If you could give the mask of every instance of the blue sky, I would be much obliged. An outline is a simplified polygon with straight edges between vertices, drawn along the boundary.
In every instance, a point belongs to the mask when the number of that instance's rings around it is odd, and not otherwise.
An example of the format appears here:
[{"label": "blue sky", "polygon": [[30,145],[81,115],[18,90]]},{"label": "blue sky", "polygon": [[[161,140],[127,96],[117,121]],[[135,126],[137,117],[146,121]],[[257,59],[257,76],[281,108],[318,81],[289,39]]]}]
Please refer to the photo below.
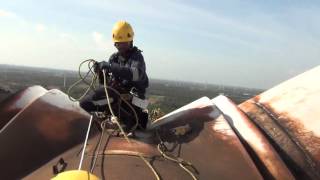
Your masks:
[{"label": "blue sky", "polygon": [[143,0],[139,1],[131,0],[72,0],[60,1],[38,0],[0,0],[0,64],[12,64],[76,70],[81,61],[90,58],[101,60],[107,59],[115,50],[111,38],[111,30],[114,23],[118,20],[126,20],[131,23],[135,31],[135,43],[143,52],[147,66],[147,72],[151,78],[192,81],[208,83],[260,88],[269,88],[289,78],[320,64],[320,1],[271,0],[267,1],[252,0],[200,1],[165,0],[159,1]]}]

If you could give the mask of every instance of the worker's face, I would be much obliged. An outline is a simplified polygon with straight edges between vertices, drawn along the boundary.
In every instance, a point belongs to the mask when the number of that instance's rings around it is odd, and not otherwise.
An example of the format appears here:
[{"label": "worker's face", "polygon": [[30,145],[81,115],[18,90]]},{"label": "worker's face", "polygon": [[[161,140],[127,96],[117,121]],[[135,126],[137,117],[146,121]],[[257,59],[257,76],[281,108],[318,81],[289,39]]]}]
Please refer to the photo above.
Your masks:
[{"label": "worker's face", "polygon": [[131,47],[131,42],[115,42],[115,44],[114,44],[117,49],[118,50],[120,54],[123,54],[127,52]]}]

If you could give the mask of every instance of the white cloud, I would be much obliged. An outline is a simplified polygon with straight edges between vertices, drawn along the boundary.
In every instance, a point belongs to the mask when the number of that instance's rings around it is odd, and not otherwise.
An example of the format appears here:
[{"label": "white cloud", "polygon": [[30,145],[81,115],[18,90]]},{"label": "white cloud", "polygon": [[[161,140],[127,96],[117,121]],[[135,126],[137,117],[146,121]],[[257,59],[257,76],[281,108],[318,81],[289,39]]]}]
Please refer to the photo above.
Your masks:
[{"label": "white cloud", "polygon": [[71,37],[69,34],[65,33],[61,33],[58,35],[62,38],[67,38],[67,39]]},{"label": "white cloud", "polygon": [[16,17],[16,14],[12,12],[4,10],[1,10],[0,8],[0,17]]},{"label": "white cloud", "polygon": [[72,34],[64,33],[60,33],[59,36],[61,39],[68,40],[75,40],[74,36],[70,35]]},{"label": "white cloud", "polygon": [[111,47],[111,42],[106,41],[104,38],[103,34],[95,31],[92,34],[92,36],[93,40],[99,49],[104,49],[102,50],[110,49]]},{"label": "white cloud", "polygon": [[36,24],[35,28],[37,32],[42,32],[46,30],[47,28],[45,25],[41,24]]},{"label": "white cloud", "polygon": [[103,35],[101,33],[97,32],[93,32],[92,35],[95,42],[97,42],[97,43],[102,41],[103,37]]}]

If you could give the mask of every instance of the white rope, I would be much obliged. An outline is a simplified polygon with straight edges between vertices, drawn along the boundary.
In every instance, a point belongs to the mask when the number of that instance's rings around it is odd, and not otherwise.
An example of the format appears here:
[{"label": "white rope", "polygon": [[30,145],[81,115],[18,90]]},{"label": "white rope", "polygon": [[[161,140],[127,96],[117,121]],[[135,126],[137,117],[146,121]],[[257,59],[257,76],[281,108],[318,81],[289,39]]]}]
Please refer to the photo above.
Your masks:
[{"label": "white rope", "polygon": [[81,170],[82,162],[83,162],[84,154],[86,148],[87,142],[89,135],[90,130],[93,116],[91,114],[90,119],[88,129],[87,131],[85,140],[82,152],[80,161],[78,170]]},{"label": "white rope", "polygon": [[189,174],[193,179],[194,180],[198,180],[196,176],[187,168],[186,168],[185,164],[193,167],[192,163],[186,161],[180,158],[178,159],[173,158],[169,156],[163,151],[162,151],[160,146],[163,145],[164,147],[163,141],[162,141],[158,132],[157,130],[156,133],[156,134],[160,141],[160,142],[157,146],[157,148],[160,153],[164,158],[179,164],[179,166]]},{"label": "white rope", "polygon": [[[108,94],[107,87],[108,87],[106,83],[106,74],[105,70],[103,70],[104,84],[105,91],[108,103],[109,109],[112,115],[111,119],[115,121],[118,127],[124,136],[125,140],[130,144],[132,145],[132,143],[123,129],[120,124],[117,117],[114,114],[112,109],[111,104],[109,100],[109,96]],[[160,180],[160,176],[158,174],[152,166],[141,154],[142,153],[138,153],[138,155],[142,160],[150,169],[153,173],[155,176],[156,180]],[[134,145],[133,147],[137,153],[138,152]]]},{"label": "white rope", "polygon": [[94,156],[94,160],[92,166],[90,170],[90,173],[93,173],[93,169],[94,170],[98,155],[102,141],[103,135],[104,137],[105,128],[106,120],[102,122],[101,125],[102,130],[101,135],[99,139],[99,141],[97,149]]}]

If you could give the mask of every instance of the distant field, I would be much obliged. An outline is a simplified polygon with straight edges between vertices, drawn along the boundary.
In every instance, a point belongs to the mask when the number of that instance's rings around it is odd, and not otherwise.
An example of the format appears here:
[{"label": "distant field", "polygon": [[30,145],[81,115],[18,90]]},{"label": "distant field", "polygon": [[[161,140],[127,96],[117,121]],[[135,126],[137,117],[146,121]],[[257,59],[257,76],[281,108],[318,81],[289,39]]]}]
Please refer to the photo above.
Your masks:
[{"label": "distant field", "polygon": [[[238,87],[232,87],[220,85],[215,85],[195,83],[181,82],[163,80],[151,79],[150,81],[150,85],[147,91],[147,96],[150,102],[149,110],[156,108],[160,108],[165,114],[192,101],[201,97],[205,96],[212,98],[220,94],[224,94],[230,98],[236,103],[240,103],[262,92],[263,90]],[[68,71],[47,69],[24,67],[16,66],[0,65],[0,101],[2,100],[11,94],[21,89],[34,85],[41,85],[48,89],[56,88],[66,92],[69,86],[79,78],[76,71]],[[71,95],[76,97],[80,96],[86,86],[85,84],[75,88]]]}]

